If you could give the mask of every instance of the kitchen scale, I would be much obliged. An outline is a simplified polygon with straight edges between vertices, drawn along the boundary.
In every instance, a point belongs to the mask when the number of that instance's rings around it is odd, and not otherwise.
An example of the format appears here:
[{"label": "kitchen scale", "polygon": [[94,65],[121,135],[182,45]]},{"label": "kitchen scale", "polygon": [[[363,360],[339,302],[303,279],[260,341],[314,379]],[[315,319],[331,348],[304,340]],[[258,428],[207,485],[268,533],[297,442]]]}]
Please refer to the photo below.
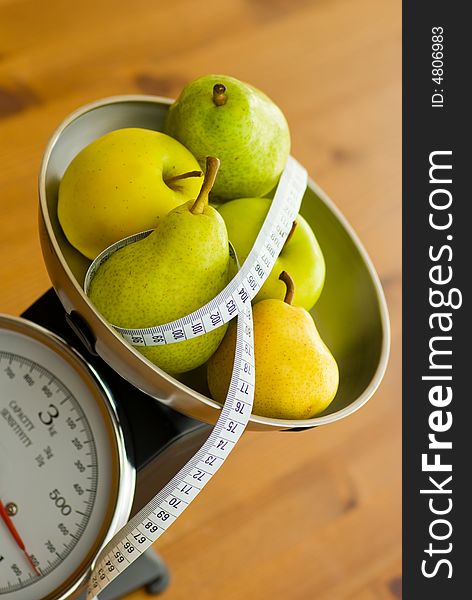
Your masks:
[{"label": "kitchen scale", "polygon": [[[89,262],[68,244],[56,219],[57,185],[70,160],[87,144],[110,130],[132,126],[160,130],[170,100],[146,96],[108,98],[82,108],[66,119],[52,137],[44,155],[39,182],[40,206],[39,224],[43,254],[55,291],[51,289],[18,318],[0,315],[0,600],[68,600],[85,598],[84,586],[91,576],[93,563],[103,545],[151,500],[207,441],[222,407],[209,398],[201,370],[177,380],[150,363],[100,317],[82,290]],[[248,428],[259,430],[300,430],[332,422],[354,412],[370,398],[381,381],[388,360],[389,330],[387,310],[378,277],[364,249],[338,210],[313,182],[309,182],[300,213],[313,225],[325,256],[329,277],[315,312],[319,327],[340,365],[341,383],[337,397],[325,413],[312,419],[293,421],[248,415]],[[165,564],[153,552],[146,551],[100,593],[100,599],[114,600],[145,584],[150,593],[158,593],[166,587],[169,577]],[[118,568],[156,526],[155,521],[143,520],[141,532],[122,544],[111,561],[100,563],[94,578],[96,582]],[[339,299],[348,293],[353,302],[340,304]],[[172,509],[155,513],[165,521]]]}]

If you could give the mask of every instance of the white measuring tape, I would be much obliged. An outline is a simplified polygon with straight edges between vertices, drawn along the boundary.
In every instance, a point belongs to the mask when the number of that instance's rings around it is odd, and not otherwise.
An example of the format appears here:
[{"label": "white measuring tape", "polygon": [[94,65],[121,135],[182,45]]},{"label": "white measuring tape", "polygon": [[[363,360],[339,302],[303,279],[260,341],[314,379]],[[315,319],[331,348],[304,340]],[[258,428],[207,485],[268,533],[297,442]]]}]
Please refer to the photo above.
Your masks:
[{"label": "white measuring tape", "polygon": [[[269,211],[252,249],[238,273],[216,297],[203,307],[181,319],[166,324],[144,329],[131,330],[114,327],[126,340],[136,346],[150,346],[174,343],[202,335],[237,317],[236,349],[230,385],[226,400],[216,424],[205,443],[167,485],[118,532],[114,535],[101,552],[94,567],[87,593],[87,600],[91,600],[154,543],[182,513],[221,466],[241,436],[250,418],[254,395],[255,376],[253,328],[251,302],[270,273],[281,250],[299,210],[307,184],[307,172],[293,157],[289,157],[281,177]],[[92,264],[86,276],[84,287],[86,292],[96,270],[116,249],[146,236],[147,232],[121,240],[100,254]]]}]

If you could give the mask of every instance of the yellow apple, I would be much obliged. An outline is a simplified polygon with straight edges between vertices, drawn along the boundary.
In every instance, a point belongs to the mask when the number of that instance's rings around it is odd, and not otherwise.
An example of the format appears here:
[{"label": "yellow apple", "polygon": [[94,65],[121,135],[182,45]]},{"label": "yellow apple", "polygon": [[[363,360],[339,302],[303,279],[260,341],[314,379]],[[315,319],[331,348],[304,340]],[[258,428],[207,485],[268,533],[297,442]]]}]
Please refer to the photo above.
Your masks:
[{"label": "yellow apple", "polygon": [[[258,302],[265,299],[284,299],[286,287],[278,278],[281,271],[289,271],[295,283],[295,295],[293,304],[309,310],[313,307],[320,295],[324,284],[325,274],[325,263],[321,249],[315,236],[308,223],[298,214],[293,234],[286,241],[274,266],[263,286],[256,296],[253,302]],[[218,209],[225,220],[229,239],[235,248],[239,260],[241,265],[248,255],[261,228],[271,204],[271,200],[267,198],[242,198],[222,204]]]},{"label": "yellow apple", "polygon": [[[141,128],[126,128],[113,131],[97,139],[82,150],[72,161],[66,170],[59,186],[58,207],[58,218],[65,234],[70,243],[88,258],[93,259],[104,249],[116,241],[134,233],[155,228],[160,218],[179,205],[197,197],[201,186],[201,172],[198,162],[182,144],[163,133]],[[191,176],[181,178],[177,176],[186,174]]]}]

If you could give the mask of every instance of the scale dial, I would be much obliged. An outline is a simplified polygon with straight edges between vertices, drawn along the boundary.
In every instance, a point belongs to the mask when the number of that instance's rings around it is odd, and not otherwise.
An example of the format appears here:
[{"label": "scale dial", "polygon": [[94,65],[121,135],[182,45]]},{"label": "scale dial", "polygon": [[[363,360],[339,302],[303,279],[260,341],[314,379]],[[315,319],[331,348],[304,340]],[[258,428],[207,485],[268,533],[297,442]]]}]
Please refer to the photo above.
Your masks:
[{"label": "scale dial", "polygon": [[69,347],[55,336],[24,320],[0,316],[0,600],[49,600],[75,597],[90,572],[91,565],[101,546],[126,520],[129,514],[134,490],[134,471],[127,462],[123,439],[111,398],[96,373]]}]

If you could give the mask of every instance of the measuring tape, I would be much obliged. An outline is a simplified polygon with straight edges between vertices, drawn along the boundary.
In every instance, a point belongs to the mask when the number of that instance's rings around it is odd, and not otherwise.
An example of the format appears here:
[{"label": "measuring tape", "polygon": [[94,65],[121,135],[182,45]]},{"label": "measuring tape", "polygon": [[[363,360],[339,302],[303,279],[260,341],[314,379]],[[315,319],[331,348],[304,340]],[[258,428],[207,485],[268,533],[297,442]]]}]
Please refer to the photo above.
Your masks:
[{"label": "measuring tape", "polygon": [[[87,600],[92,600],[158,539],[182,513],[222,465],[242,434],[250,418],[254,396],[255,376],[253,327],[251,302],[270,273],[281,250],[299,210],[307,184],[307,172],[293,157],[289,157],[281,177],[269,211],[249,255],[236,275],[218,295],[203,307],[185,317],[166,324],[144,329],[125,329],[114,327],[130,344],[137,346],[151,346],[175,343],[202,335],[237,317],[236,349],[231,380],[226,400],[216,424],[205,443],[168,484],[109,541],[101,552],[94,567],[87,592]],[[119,248],[145,237],[146,232],[118,242],[101,253],[92,264],[86,276],[84,286],[86,293],[97,269]]]}]

